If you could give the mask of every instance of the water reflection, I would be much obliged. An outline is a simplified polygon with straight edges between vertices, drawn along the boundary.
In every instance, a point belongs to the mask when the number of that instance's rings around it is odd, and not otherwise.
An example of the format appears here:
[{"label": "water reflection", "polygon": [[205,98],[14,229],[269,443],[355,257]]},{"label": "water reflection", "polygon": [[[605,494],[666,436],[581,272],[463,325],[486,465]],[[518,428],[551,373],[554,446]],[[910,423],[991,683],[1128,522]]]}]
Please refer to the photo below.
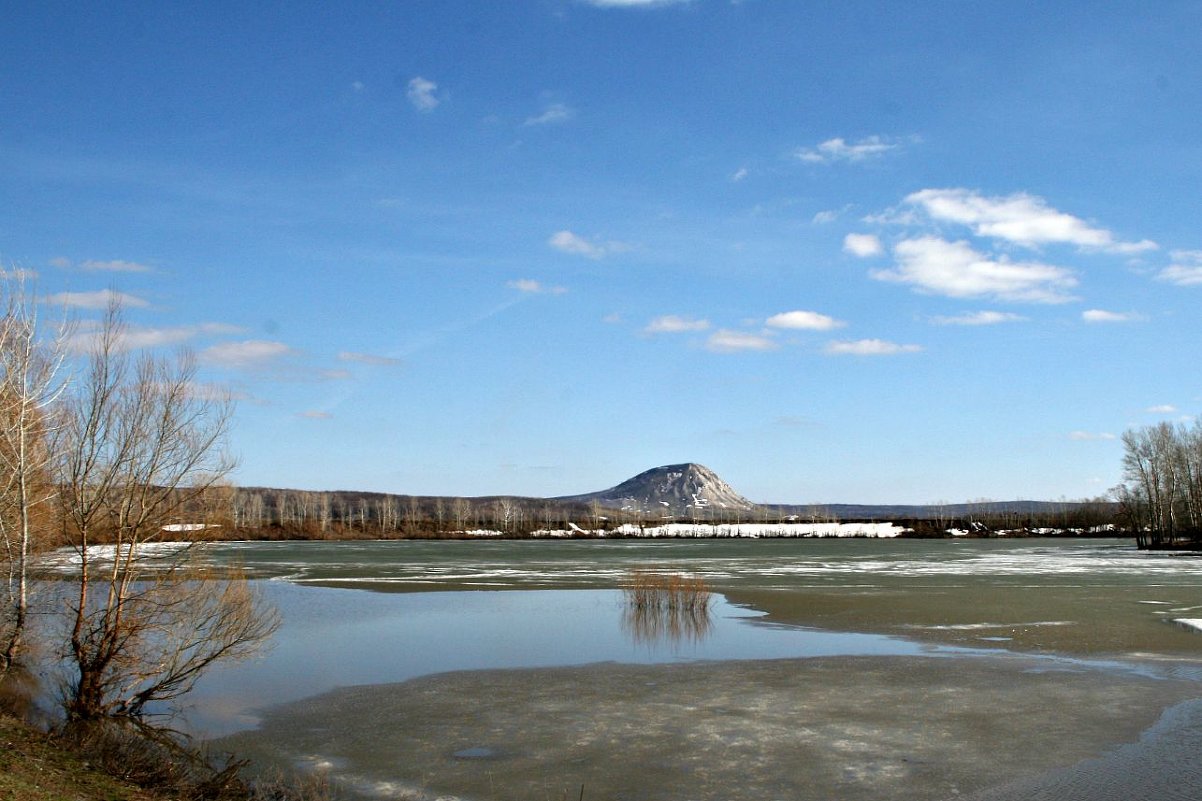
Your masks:
[{"label": "water reflection", "polygon": [[682,643],[697,643],[705,639],[713,629],[710,614],[712,595],[707,583],[701,577],[673,572],[663,572],[648,568],[637,568],[629,572],[623,592],[626,606],[622,621],[622,629],[635,644]]},{"label": "water reflection", "polygon": [[710,636],[714,628],[709,605],[699,607],[634,605],[627,605],[622,616],[622,631],[636,644],[657,644],[700,643]]}]

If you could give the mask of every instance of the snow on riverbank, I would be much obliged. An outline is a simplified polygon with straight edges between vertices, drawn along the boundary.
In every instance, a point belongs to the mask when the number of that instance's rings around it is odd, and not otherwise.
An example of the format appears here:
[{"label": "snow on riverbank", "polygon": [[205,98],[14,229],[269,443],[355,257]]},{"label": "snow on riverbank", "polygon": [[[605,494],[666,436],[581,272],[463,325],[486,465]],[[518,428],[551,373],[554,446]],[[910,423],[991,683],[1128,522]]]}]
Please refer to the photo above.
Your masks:
[{"label": "snow on riverbank", "polygon": [[577,536],[671,538],[839,538],[863,537],[868,538],[895,538],[911,530],[891,522],[879,523],[799,523],[671,523],[641,527],[635,524],[624,524],[610,531],[590,531],[574,526],[569,530],[542,530],[534,532],[535,537],[568,537]]}]

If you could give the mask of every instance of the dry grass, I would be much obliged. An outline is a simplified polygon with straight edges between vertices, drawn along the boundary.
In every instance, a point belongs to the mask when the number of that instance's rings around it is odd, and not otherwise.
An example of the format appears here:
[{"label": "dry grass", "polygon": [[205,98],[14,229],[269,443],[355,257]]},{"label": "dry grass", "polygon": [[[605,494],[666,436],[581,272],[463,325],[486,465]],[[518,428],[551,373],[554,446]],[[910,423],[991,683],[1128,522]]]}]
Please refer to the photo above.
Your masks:
[{"label": "dry grass", "polygon": [[248,777],[245,770],[249,763],[226,755],[223,759],[193,747],[162,730],[127,722],[99,721],[69,726],[59,735],[58,741],[64,749],[106,775],[150,793],[155,797],[175,801],[331,801],[337,796],[323,773],[291,776],[277,773]]},{"label": "dry grass", "polygon": [[631,571],[624,590],[628,606],[635,609],[698,612],[708,612],[711,601],[711,591],[703,578],[675,573],[661,573],[646,569],[636,569]]}]

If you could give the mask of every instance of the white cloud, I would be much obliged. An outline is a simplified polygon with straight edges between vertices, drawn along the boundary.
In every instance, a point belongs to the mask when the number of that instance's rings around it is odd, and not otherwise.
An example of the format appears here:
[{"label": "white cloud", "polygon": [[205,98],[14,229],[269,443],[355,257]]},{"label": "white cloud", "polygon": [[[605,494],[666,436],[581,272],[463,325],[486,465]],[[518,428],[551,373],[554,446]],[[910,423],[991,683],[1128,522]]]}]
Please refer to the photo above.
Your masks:
[{"label": "white cloud", "polygon": [[797,330],[806,330],[825,331],[843,327],[847,323],[814,311],[797,310],[776,314],[767,319],[765,325],[771,328]]},{"label": "white cloud", "polygon": [[328,420],[333,418],[333,415],[329,412],[317,410],[309,410],[298,414],[297,416],[304,419],[317,420]]},{"label": "white cloud", "polygon": [[1177,250],[1170,253],[1174,263],[1161,270],[1156,276],[1158,280],[1165,281],[1180,286],[1193,286],[1202,285],[1202,251]]},{"label": "white cloud", "polygon": [[765,351],[774,349],[778,346],[773,340],[763,335],[726,329],[720,329],[709,336],[706,343],[706,348],[711,351],[724,353],[744,351]]},{"label": "white cloud", "polygon": [[1067,435],[1070,440],[1079,441],[1107,441],[1117,439],[1116,435],[1111,433],[1101,432],[1073,431]]},{"label": "white cloud", "polygon": [[1079,247],[1129,255],[1156,249],[1157,245],[1152,241],[1128,242],[1116,241],[1111,231],[1091,226],[1081,219],[1049,207],[1044,199],[1021,192],[1002,197],[986,197],[975,191],[961,188],[925,189],[906,196],[905,202],[919,207],[935,221],[957,223],[971,228],[977,236],[996,238],[1027,247],[1056,243],[1069,244]]},{"label": "white cloud", "polygon": [[980,326],[1022,321],[1026,318],[1013,313],[994,311],[981,311],[952,316],[937,316],[931,318],[931,322],[938,325]]},{"label": "white cloud", "polygon": [[527,118],[523,124],[527,127],[556,124],[564,123],[569,120],[575,115],[575,111],[566,105],[561,103],[556,103],[547,106],[543,112],[537,115]]},{"label": "white cloud", "polygon": [[119,260],[100,261],[96,260],[86,260],[78,265],[80,269],[87,271],[124,272],[144,273],[153,271],[152,267],[131,261]]},{"label": "white cloud", "polygon": [[843,355],[866,356],[891,355],[919,352],[923,349],[920,345],[895,343],[879,339],[862,339],[850,341],[832,341],[827,344],[825,352],[832,355]]},{"label": "white cloud", "polygon": [[1152,414],[1174,414],[1179,410],[1174,405],[1168,404],[1161,404],[1149,407],[1145,411]]},{"label": "white cloud", "polygon": [[1116,312],[1098,309],[1091,309],[1082,312],[1081,318],[1086,322],[1095,323],[1119,323],[1135,321],[1142,319],[1139,314],[1132,312]]},{"label": "white cloud", "polygon": [[200,357],[203,362],[224,367],[241,368],[250,368],[257,367],[294,352],[290,347],[278,341],[260,340],[247,340],[239,342],[230,342],[214,345],[201,352]]},{"label": "white cloud", "polygon": [[844,237],[843,250],[858,257],[865,258],[881,255],[884,251],[879,238],[871,234],[850,233]]},{"label": "white cloud", "polygon": [[1157,279],[1181,286],[1191,286],[1202,285],[1202,265],[1192,266],[1174,264],[1161,270],[1157,275]]},{"label": "white cloud", "polygon": [[536,280],[530,279],[517,279],[506,283],[508,287],[524,293],[533,294],[563,294],[567,292],[567,288],[560,286],[547,286]]},{"label": "white cloud", "polygon": [[842,138],[835,138],[824,141],[814,148],[805,148],[797,151],[796,156],[803,161],[814,163],[832,163],[837,161],[860,162],[879,157],[890,151],[897,149],[899,145],[880,136],[870,136],[851,144]]},{"label": "white cloud", "polygon": [[698,332],[710,329],[710,324],[708,320],[683,317],[675,315],[665,315],[653,319],[643,330],[647,334]]},{"label": "white cloud", "polygon": [[588,241],[568,230],[563,230],[553,234],[547,242],[550,246],[565,253],[584,256],[593,259],[601,259],[605,254],[604,248]]},{"label": "white cloud", "polygon": [[932,235],[901,241],[893,250],[898,263],[896,269],[872,271],[871,276],[879,280],[910,284],[918,291],[954,297],[974,297],[991,296],[1002,300],[1018,302],[1053,303],[1066,302],[1073,298],[1065,292],[1078,283],[1067,269],[1035,262],[1011,262],[1006,258],[992,259],[973,250],[965,241],[949,242]]},{"label": "white cloud", "polygon": [[749,172],[746,167],[741,167],[732,174],[730,178],[731,182],[740,182],[748,176]]},{"label": "white cloud", "polygon": [[815,214],[812,219],[812,223],[819,225],[823,225],[831,223],[838,219],[841,212],[834,210],[823,210]]},{"label": "white cloud", "polygon": [[337,354],[338,360],[345,362],[358,363],[373,366],[394,366],[402,363],[401,359],[394,358],[371,354],[347,351],[342,351]]},{"label": "white cloud", "polygon": [[596,260],[612,254],[624,252],[630,250],[630,246],[622,242],[612,241],[597,242],[586,239],[569,230],[562,230],[555,233],[549,238],[547,243],[550,247],[565,253],[582,256]]},{"label": "white cloud", "polygon": [[[147,327],[126,325],[114,343],[115,348],[118,352],[183,344],[201,335],[223,335],[243,333],[244,329],[239,327],[221,323],[205,323],[197,326]],[[98,342],[99,330],[98,324],[93,321],[81,326],[81,329],[71,336],[67,344],[69,350],[76,352],[85,352]]]},{"label": "white cloud", "polygon": [[418,76],[409,81],[407,89],[407,98],[414,108],[423,113],[431,111],[439,105],[440,101],[434,94],[437,89],[437,83]]},{"label": "white cloud", "polygon": [[116,303],[125,308],[143,308],[149,306],[148,301],[135,296],[107,289],[91,292],[64,292],[47,296],[44,300],[47,304],[76,308],[99,310],[106,309],[111,303]]}]

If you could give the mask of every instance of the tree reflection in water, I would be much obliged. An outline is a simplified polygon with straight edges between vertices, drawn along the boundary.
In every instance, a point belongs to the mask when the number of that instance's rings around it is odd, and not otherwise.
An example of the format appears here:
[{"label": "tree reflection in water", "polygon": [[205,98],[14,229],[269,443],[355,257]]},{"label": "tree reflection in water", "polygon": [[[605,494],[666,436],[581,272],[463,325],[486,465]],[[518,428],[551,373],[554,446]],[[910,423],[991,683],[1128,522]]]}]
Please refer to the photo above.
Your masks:
[{"label": "tree reflection in water", "polygon": [[622,620],[623,631],[637,644],[647,644],[663,642],[675,643],[684,642],[695,643],[703,640],[713,631],[709,608],[689,610],[680,608],[670,608],[626,607]]},{"label": "tree reflection in water", "polygon": [[712,625],[710,614],[711,593],[703,578],[672,573],[665,573],[647,569],[636,569],[630,573],[624,589],[626,605],[622,621],[623,630],[637,643],[672,642],[699,642],[711,633]]}]

